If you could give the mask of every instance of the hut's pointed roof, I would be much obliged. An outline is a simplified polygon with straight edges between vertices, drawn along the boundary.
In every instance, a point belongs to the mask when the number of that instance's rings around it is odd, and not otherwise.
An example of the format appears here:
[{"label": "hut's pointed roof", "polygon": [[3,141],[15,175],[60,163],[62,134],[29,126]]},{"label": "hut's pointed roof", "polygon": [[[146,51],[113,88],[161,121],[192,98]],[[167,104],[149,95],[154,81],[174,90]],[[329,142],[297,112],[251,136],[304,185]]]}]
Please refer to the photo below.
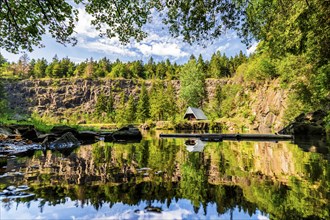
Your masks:
[{"label": "hut's pointed roof", "polygon": [[187,116],[187,114],[193,114],[197,120],[207,120],[207,118],[202,110],[197,108],[192,107],[188,107],[185,114],[184,118],[188,117]]}]

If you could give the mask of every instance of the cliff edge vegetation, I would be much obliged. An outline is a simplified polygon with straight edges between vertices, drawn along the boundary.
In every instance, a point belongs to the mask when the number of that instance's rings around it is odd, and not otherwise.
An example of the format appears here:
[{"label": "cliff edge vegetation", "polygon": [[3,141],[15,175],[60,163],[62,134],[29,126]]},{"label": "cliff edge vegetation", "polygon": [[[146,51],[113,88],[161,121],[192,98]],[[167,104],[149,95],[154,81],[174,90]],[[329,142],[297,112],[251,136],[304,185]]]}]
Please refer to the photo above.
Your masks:
[{"label": "cliff edge vegetation", "polygon": [[[322,109],[329,113],[330,86],[329,79],[329,64],[319,66],[309,60],[306,54],[296,55],[289,54],[276,58],[271,55],[263,43],[259,43],[259,47],[255,53],[248,57],[241,53],[234,57],[229,58],[224,54],[214,53],[210,61],[204,61],[202,55],[196,59],[193,55],[187,63],[180,65],[169,61],[156,63],[151,58],[148,63],[137,61],[125,63],[120,61],[112,62],[105,58],[98,61],[91,59],[78,64],[73,63],[69,58],[60,60],[55,56],[50,64],[45,59],[31,60],[25,55],[16,63],[7,63],[3,57],[0,70],[1,78],[1,113],[3,121],[18,115],[44,122],[50,124],[109,124],[113,126],[133,123],[158,126],[163,128],[174,129],[176,125],[183,123],[183,116],[187,106],[192,106],[202,108],[208,116],[208,124],[234,129],[279,130],[303,112],[308,112]],[[329,115],[326,120],[329,127]]]}]

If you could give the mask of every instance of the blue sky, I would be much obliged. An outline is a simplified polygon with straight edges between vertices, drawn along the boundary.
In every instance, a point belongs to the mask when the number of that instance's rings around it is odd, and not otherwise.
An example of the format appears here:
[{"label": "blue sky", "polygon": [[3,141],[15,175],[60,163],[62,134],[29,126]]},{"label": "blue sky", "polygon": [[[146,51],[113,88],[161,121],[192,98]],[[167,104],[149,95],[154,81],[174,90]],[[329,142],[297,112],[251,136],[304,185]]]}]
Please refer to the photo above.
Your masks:
[{"label": "blue sky", "polygon": [[[185,63],[193,53],[197,58],[200,53],[204,59],[209,60],[213,53],[220,51],[230,57],[236,55],[241,49],[245,55],[255,51],[256,43],[248,50],[235,33],[231,31],[226,32],[222,37],[217,39],[212,43],[206,43],[206,48],[196,43],[192,45],[183,42],[182,38],[175,38],[171,37],[166,28],[161,22],[161,18],[154,16],[152,23],[147,24],[144,29],[148,34],[147,38],[140,42],[132,40],[130,44],[122,45],[117,38],[110,39],[106,38],[100,38],[97,31],[90,24],[92,17],[85,12],[81,7],[79,10],[79,20],[75,29],[78,42],[76,46],[64,46],[58,43],[48,35],[45,35],[43,39],[44,48],[37,48],[31,53],[26,54],[31,58],[37,59],[43,57],[50,61],[56,55],[60,58],[68,57],[75,62],[80,62],[92,57],[95,60],[106,57],[113,61],[117,59],[124,61],[142,60],[145,62],[152,56],[156,62],[168,59],[172,62]],[[22,54],[12,54],[7,52],[1,48],[0,52],[9,62],[16,62]]]}]

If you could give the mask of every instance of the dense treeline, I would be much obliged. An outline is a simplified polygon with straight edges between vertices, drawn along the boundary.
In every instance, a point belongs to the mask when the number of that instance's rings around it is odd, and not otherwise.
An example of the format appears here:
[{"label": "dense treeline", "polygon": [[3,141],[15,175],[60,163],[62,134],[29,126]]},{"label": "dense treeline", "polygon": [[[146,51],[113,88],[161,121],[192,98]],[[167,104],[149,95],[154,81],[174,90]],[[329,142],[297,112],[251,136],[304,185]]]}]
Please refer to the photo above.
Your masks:
[{"label": "dense treeline", "polygon": [[[145,63],[140,60],[125,63],[118,60],[112,62],[105,57],[99,60],[94,60],[93,58],[87,59],[83,62],[79,63],[75,63],[68,58],[59,59],[56,54],[50,63],[45,59],[31,59],[25,54],[19,58],[18,62],[9,63],[0,53],[0,74],[2,77],[37,78],[55,78],[78,77],[90,78],[105,77],[114,79],[119,78],[132,79],[136,78],[145,79],[165,79],[169,80],[174,79],[178,79],[180,74],[180,70],[182,66],[175,63],[171,63],[169,59],[156,63],[152,57]],[[206,78],[212,78],[229,77],[234,74],[238,66],[247,60],[247,56],[242,53],[242,51],[237,55],[230,58],[218,51],[217,53],[213,54],[210,61],[203,59],[202,55],[199,56],[197,60],[199,65],[200,65]],[[196,59],[193,55],[189,59]]]}]

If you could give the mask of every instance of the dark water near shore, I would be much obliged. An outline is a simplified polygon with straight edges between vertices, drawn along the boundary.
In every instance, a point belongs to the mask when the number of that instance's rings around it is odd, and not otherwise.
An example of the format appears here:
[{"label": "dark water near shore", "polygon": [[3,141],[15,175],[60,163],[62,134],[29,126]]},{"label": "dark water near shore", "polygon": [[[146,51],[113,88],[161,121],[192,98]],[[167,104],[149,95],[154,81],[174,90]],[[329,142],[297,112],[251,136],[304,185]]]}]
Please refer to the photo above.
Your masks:
[{"label": "dark water near shore", "polygon": [[294,140],[296,141],[266,142],[227,141],[221,142],[196,142],[197,146],[187,146],[184,139],[160,139],[155,135],[148,134],[141,142],[124,144],[99,142],[95,144],[82,146],[72,150],[63,152],[53,151],[36,151],[29,155],[23,155],[14,157],[0,156],[0,219],[305,219],[330,219],[330,166],[329,143],[319,138]]}]

